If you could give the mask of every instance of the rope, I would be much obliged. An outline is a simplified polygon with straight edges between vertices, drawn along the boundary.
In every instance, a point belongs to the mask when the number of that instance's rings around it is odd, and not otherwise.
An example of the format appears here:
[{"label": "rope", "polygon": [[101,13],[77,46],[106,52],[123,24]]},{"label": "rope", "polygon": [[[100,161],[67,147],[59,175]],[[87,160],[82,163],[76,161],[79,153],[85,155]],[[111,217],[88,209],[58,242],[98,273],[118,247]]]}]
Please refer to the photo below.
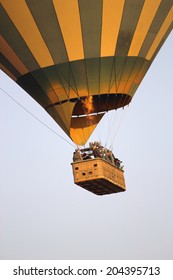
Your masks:
[{"label": "rope", "polygon": [[111,129],[111,116],[110,115],[112,114],[107,112],[108,128],[107,135],[105,145],[107,148],[107,144],[109,137],[110,139]]},{"label": "rope", "polygon": [[77,147],[71,143],[64,138],[56,132],[53,129],[43,122],[37,117],[27,109],[21,104],[10,95],[4,90],[1,87],[0,90],[2,91],[12,100],[19,106],[24,110],[35,119],[51,131],[57,136],[70,145],[74,147]]},{"label": "rope", "polygon": [[122,124],[123,119],[124,120],[127,110],[125,111],[124,112],[124,108],[122,112],[121,110],[121,114],[120,119],[118,123],[117,128],[114,132],[114,136],[113,134],[114,138],[113,136],[111,144],[110,146],[113,147],[114,143],[115,143],[116,137],[119,129]]},{"label": "rope", "polygon": [[117,119],[118,115],[117,117],[118,112],[116,108],[112,113],[111,122],[110,138],[111,143],[110,144],[109,149],[112,150],[112,142],[114,141],[114,137],[117,121]]}]

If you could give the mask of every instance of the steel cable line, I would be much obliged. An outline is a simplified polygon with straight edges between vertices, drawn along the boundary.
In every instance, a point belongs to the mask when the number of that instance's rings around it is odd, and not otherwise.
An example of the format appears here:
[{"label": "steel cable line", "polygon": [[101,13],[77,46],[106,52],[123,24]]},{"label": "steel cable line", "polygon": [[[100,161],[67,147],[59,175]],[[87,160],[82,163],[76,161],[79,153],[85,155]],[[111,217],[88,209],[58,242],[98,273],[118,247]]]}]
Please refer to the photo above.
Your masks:
[{"label": "steel cable line", "polygon": [[65,139],[65,138],[60,135],[50,127],[42,121],[27,109],[15,99],[4,90],[5,89],[0,88],[1,92],[2,91],[12,100],[19,106],[24,110],[35,119],[38,121],[47,128],[60,138],[64,141],[70,145],[74,147],[77,147],[71,143]]},{"label": "steel cable line", "polygon": [[117,140],[117,135],[119,130],[126,115],[127,111],[128,110],[124,111],[124,110],[119,113],[121,113],[120,118],[118,122],[116,130],[115,129],[114,134],[112,138],[111,146],[112,148],[115,143],[115,140]]}]

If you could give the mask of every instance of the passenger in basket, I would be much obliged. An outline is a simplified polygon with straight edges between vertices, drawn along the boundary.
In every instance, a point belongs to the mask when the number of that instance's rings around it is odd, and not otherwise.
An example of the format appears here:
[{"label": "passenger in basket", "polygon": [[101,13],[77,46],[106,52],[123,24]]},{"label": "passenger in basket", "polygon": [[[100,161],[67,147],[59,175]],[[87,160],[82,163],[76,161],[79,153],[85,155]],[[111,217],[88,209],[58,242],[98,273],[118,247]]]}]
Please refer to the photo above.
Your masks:
[{"label": "passenger in basket", "polygon": [[73,162],[80,161],[84,160],[83,159],[81,153],[79,149],[75,149],[75,152],[73,154]]},{"label": "passenger in basket", "polygon": [[113,164],[114,164],[114,158],[113,154],[110,150],[106,149],[105,150],[105,159]]},{"label": "passenger in basket", "polygon": [[102,154],[101,153],[98,145],[94,144],[93,147],[93,154],[95,158],[101,158],[102,156]]}]

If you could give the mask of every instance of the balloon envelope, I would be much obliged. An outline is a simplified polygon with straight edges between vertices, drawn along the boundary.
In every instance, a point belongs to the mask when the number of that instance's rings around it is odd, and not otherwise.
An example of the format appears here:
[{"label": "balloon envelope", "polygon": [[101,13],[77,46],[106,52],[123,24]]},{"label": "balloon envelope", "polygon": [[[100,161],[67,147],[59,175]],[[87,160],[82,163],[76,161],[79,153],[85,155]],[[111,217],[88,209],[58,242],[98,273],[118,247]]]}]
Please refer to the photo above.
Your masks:
[{"label": "balloon envelope", "polygon": [[25,90],[49,113],[65,132],[76,144],[84,145],[94,129],[106,111],[123,107],[129,104],[148,69],[156,55],[172,29],[173,9],[172,0],[141,0],[137,1],[129,0],[54,0],[50,1],[34,0],[21,0],[17,1],[9,0],[0,0],[0,18],[1,24],[0,47],[1,51],[0,68]]}]

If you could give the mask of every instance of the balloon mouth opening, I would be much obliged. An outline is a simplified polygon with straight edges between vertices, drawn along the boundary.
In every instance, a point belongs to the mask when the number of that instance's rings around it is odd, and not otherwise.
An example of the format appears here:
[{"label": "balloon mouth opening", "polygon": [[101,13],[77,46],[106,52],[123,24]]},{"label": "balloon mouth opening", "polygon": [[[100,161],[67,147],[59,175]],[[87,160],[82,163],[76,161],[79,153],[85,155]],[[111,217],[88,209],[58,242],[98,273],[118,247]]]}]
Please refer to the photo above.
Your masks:
[{"label": "balloon mouth opening", "polygon": [[72,117],[83,116],[92,116],[96,114],[102,113],[119,108],[124,107],[129,104],[132,98],[132,97],[126,94],[114,94],[110,94],[94,95],[90,96],[82,97],[76,101],[76,103],[73,110]]}]

